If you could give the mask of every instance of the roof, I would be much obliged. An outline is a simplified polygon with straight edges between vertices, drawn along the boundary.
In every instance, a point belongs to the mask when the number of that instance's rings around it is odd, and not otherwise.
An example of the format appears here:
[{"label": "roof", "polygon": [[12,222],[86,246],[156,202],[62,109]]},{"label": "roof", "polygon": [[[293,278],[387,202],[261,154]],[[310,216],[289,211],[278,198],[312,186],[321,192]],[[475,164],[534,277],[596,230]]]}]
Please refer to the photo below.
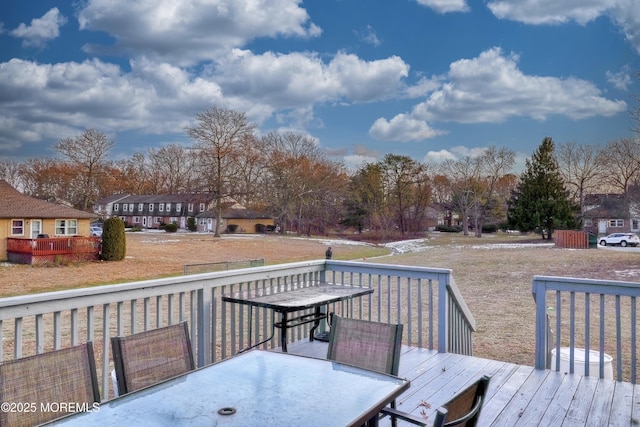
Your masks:
[{"label": "roof", "polygon": [[[273,217],[267,214],[261,213],[247,209],[223,209],[222,214],[222,218],[227,219],[272,219]],[[215,218],[217,214],[213,211],[207,211],[197,215],[196,218]]]},{"label": "roof", "polygon": [[153,203],[179,203],[202,202],[213,200],[213,195],[209,193],[187,193],[185,194],[157,194],[151,195],[147,194],[143,195],[129,195],[116,201],[122,204]]},{"label": "roof", "polygon": [[40,218],[59,219],[63,218],[68,219],[92,219],[97,217],[97,215],[87,212],[24,195],[14,188],[4,180],[0,180],[0,218]]}]

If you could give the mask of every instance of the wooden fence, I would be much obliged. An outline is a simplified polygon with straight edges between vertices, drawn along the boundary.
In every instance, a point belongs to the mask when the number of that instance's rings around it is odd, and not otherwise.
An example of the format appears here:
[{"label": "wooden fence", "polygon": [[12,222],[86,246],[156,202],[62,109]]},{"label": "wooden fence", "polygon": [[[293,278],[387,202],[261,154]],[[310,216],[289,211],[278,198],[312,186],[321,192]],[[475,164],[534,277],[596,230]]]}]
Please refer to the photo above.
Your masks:
[{"label": "wooden fence", "polygon": [[589,233],[585,231],[569,230],[555,230],[554,233],[554,238],[555,246],[561,248],[585,249],[589,249]]}]

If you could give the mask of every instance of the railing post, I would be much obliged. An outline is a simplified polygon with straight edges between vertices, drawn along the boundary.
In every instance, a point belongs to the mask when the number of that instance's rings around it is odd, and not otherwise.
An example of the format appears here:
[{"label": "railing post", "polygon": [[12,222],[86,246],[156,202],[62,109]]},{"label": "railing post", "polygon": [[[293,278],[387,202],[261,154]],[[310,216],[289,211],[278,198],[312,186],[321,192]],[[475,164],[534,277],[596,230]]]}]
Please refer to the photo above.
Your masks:
[{"label": "railing post", "polygon": [[535,369],[546,369],[546,344],[547,340],[546,336],[547,332],[546,307],[546,291],[545,282],[534,276],[534,279],[532,285],[532,292],[536,307],[536,321],[535,344]]},{"label": "railing post", "polygon": [[211,339],[211,315],[212,293],[211,288],[206,286],[197,290],[197,331],[198,367],[201,367],[211,363],[212,359],[211,352],[212,352]]},{"label": "railing post", "polygon": [[438,352],[443,353],[448,352],[448,327],[449,329],[448,320],[448,296],[449,274],[440,274],[438,277]]}]

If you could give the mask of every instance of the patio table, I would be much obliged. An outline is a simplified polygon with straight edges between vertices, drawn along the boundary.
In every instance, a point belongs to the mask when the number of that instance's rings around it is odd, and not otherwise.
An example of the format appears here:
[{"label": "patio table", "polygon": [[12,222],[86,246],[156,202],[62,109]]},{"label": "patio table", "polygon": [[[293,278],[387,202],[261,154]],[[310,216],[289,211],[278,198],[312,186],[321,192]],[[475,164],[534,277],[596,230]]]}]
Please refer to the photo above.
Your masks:
[{"label": "patio table", "polygon": [[98,411],[77,413],[54,421],[49,425],[62,426],[130,426],[134,425],[179,427],[184,426],[303,426],[341,427],[362,425],[366,422],[376,425],[379,411],[406,390],[410,384],[408,380],[331,361],[271,351],[253,350],[141,390],[102,403]]},{"label": "patio table", "polygon": [[[373,293],[373,288],[347,286],[328,283],[321,283],[313,285],[275,293],[271,288],[253,289],[222,296],[223,301],[251,306],[249,313],[249,325],[251,326],[252,307],[260,307],[270,309],[275,313],[279,313],[281,319],[272,323],[272,335],[259,343],[248,345],[252,348],[272,339],[275,328],[279,328],[281,332],[281,346],[283,352],[287,352],[287,330],[305,323],[314,323],[309,335],[310,342],[314,340],[314,331],[320,326],[320,321],[327,318],[327,309],[323,313],[322,308],[339,301],[349,301],[354,298]],[[289,317],[289,314],[302,311],[314,308],[313,313],[299,315],[294,317]],[[251,332],[248,339],[251,339]]]}]

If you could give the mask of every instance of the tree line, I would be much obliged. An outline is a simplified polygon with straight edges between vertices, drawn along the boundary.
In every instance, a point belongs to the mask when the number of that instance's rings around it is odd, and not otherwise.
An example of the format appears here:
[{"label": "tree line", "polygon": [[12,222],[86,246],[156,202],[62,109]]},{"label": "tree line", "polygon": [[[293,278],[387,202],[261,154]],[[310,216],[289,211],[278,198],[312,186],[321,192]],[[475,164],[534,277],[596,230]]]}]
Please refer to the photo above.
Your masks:
[{"label": "tree line", "polygon": [[[439,215],[447,226],[459,225],[466,235],[471,229],[478,237],[486,227],[516,227],[526,232],[537,228],[576,227],[584,208],[585,195],[595,193],[631,194],[631,188],[640,184],[640,140],[622,139],[609,142],[603,147],[567,142],[556,147],[551,138],[546,138],[526,164],[526,170],[519,175],[513,170],[517,154],[509,148],[489,147],[480,155],[434,163],[421,162],[403,155],[387,154],[382,160],[363,164],[354,171],[329,157],[309,135],[292,132],[272,132],[258,137],[255,126],[242,112],[214,107],[195,115],[195,125],[183,129],[192,141],[190,145],[171,144],[136,153],[127,159],[111,160],[109,154],[116,144],[98,129],[86,129],[79,137],[63,139],[52,145],[58,158],[35,158],[22,162],[0,160],[0,177],[28,195],[55,202],[64,202],[83,210],[91,210],[94,201],[115,194],[167,194],[207,192],[215,196],[218,220],[226,200],[233,199],[245,206],[275,216],[283,232],[293,231],[303,234],[322,234],[337,226],[380,232],[407,234],[420,233]],[[563,213],[552,210],[562,205]]]}]

